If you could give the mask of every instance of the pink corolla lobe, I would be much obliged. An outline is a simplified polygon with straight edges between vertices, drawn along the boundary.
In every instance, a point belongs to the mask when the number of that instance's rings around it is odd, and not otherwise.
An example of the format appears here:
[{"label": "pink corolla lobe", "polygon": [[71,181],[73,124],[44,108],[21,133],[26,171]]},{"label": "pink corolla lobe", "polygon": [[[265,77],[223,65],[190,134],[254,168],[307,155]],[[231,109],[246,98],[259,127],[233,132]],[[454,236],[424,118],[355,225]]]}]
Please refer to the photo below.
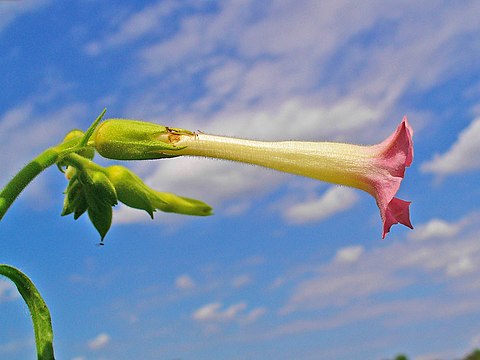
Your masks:
[{"label": "pink corolla lobe", "polygon": [[369,192],[374,196],[378,205],[383,223],[383,228],[382,239],[389,232],[392,225],[399,223],[413,229],[410,219],[409,208],[411,202],[406,201],[396,198],[395,196],[404,177],[406,167],[410,166],[413,160],[413,131],[408,122],[405,116],[396,131],[381,143],[373,146],[371,148],[375,155],[372,159],[375,170],[370,173],[367,180],[370,184]]}]

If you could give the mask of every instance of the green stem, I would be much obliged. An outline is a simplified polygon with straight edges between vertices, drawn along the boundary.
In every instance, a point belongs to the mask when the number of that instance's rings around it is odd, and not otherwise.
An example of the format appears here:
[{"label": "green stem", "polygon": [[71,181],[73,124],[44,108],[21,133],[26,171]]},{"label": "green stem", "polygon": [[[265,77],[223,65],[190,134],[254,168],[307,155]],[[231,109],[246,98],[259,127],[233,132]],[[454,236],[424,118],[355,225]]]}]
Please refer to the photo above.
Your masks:
[{"label": "green stem", "polygon": [[5,276],[15,283],[17,288],[27,305],[29,309],[33,322],[35,339],[36,343],[37,357],[38,360],[54,360],[53,335],[50,313],[46,304],[38,291],[32,282],[27,276],[17,269],[11,266],[3,264],[0,264],[0,274]]},{"label": "green stem", "polygon": [[18,172],[10,182],[4,187],[0,193],[0,220],[2,219],[9,208],[19,195],[32,180],[44,170],[58,161],[63,157],[87,147],[88,147],[88,142],[95,129],[104,116],[106,110],[105,108],[88,129],[82,138],[70,140],[48,149],[43,152]]},{"label": "green stem", "polygon": [[55,148],[49,148],[43,152],[32,161],[29,163],[15,175],[13,179],[4,187],[0,194],[0,220],[1,220],[11,205],[28,184],[38,175],[44,170],[55,163],[59,158],[59,151]]},{"label": "green stem", "polygon": [[79,170],[84,170],[88,169],[105,173],[105,168],[86,158],[75,153],[71,153],[67,155],[66,155],[62,158],[62,162],[67,165],[71,166]]}]

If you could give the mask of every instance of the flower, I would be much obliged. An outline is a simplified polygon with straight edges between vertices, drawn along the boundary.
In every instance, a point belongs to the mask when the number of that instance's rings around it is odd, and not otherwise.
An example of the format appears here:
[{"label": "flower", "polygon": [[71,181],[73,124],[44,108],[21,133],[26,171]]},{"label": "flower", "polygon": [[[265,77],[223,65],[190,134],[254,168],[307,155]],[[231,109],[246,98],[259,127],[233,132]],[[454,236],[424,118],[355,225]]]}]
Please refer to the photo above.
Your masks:
[{"label": "flower", "polygon": [[406,167],[410,166],[413,160],[413,140],[412,142],[413,131],[408,122],[405,116],[401,123],[393,134],[386,139],[381,143],[370,148],[373,156],[372,170],[365,179],[368,185],[367,191],[374,196],[378,205],[383,223],[383,230],[382,239],[389,232],[392,225],[400,223],[410,228],[414,228],[410,222],[409,209],[410,202],[406,201],[394,197],[397,192],[404,177]]},{"label": "flower", "polygon": [[[271,142],[256,141],[211,135],[203,133],[194,133],[187,130],[170,128],[157,125],[158,129],[148,127],[137,121],[112,119],[94,137],[93,144],[99,153],[103,156],[115,159],[138,159],[144,150],[149,159],[185,155],[217,158],[253,164],[285,172],[312,178],[336,184],[358,188],[371,194],[375,199],[379,208],[383,224],[382,239],[389,232],[392,225],[399,223],[412,228],[409,216],[409,202],[396,198],[396,194],[404,177],[405,169],[413,161],[413,133],[406,116],[393,134],[379,144],[368,146],[329,142],[307,142],[293,141]],[[135,152],[116,153],[118,144],[134,148]],[[142,128],[150,129],[142,136]],[[127,133],[128,141],[120,139]],[[129,131],[136,136],[129,135]]]}]

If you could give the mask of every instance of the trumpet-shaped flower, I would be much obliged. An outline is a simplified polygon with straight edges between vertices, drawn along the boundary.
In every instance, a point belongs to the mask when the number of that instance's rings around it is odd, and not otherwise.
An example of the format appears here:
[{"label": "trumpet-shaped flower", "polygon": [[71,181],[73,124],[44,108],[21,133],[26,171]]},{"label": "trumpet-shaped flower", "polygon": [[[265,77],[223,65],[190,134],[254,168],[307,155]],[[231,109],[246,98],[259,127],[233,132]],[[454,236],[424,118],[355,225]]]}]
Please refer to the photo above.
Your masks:
[{"label": "trumpet-shaped flower", "polygon": [[108,120],[98,128],[93,140],[94,146],[102,156],[115,159],[126,159],[126,154],[133,154],[131,159],[142,159],[142,154],[149,159],[184,155],[210,157],[248,163],[341,185],[353,187],[366,191],[374,197],[379,208],[383,224],[383,239],[393,224],[400,223],[412,228],[409,216],[409,202],[399,199],[395,197],[405,173],[405,168],[409,166],[413,159],[413,144],[412,139],[413,131],[405,117],[394,133],[378,145],[366,146],[329,142],[302,142],[296,141],[268,142],[256,141],[217,136],[160,126],[142,126],[138,130],[149,129],[143,135],[138,131],[131,130],[139,125],[138,121],[115,119]]}]

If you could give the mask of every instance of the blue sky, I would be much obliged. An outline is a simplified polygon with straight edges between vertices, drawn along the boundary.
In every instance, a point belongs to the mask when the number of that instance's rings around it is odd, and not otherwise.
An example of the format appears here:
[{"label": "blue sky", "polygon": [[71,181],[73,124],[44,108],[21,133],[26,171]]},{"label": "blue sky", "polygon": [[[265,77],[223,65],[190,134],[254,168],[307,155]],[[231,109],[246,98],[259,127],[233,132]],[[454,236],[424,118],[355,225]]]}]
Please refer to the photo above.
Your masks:
[{"label": "blue sky", "polygon": [[[215,215],[204,219],[157,213],[153,222],[145,213],[117,207],[111,231],[100,248],[97,233],[87,219],[60,218],[66,179],[54,168],[45,171],[21,196],[0,223],[1,261],[20,268],[34,280],[52,310],[57,357],[70,360],[121,359],[384,359],[402,352],[417,360],[458,358],[480,344],[480,159],[480,30],[478,1],[317,1],[313,0],[255,1],[65,1],[0,1],[0,145],[0,183],[4,184],[21,166],[46,147],[58,143],[71,128],[85,129],[104,107],[108,108],[107,116],[140,119],[210,133],[265,140],[328,140],[372,144],[382,141],[407,114],[414,131],[415,156],[398,196],[412,201],[411,212],[414,231],[396,225],[386,239],[381,241],[381,221],[373,198],[361,192],[246,165],[194,158],[128,163],[150,186],[203,200],[215,207]],[[33,334],[28,313],[11,284],[0,279],[0,358],[17,359],[34,358]]]}]

